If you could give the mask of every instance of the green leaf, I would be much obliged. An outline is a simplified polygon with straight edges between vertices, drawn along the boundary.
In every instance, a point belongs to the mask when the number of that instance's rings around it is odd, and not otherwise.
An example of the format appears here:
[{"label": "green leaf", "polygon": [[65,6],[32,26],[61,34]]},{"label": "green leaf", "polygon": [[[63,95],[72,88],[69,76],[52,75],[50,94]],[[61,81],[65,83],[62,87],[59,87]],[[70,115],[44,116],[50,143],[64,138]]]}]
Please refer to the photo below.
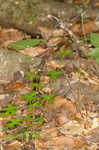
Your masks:
[{"label": "green leaf", "polygon": [[32,57],[25,57],[24,60],[29,61],[33,60],[32,59]]},{"label": "green leaf", "polygon": [[75,67],[74,70],[76,72],[81,76],[84,76],[84,73],[79,70],[79,69]]},{"label": "green leaf", "polygon": [[91,56],[95,58],[96,61],[99,65],[99,34],[95,33],[91,33],[90,38],[91,43],[95,48],[92,49],[90,53],[89,51],[88,57],[92,57]]},{"label": "green leaf", "polygon": [[65,72],[61,70],[59,71],[53,70],[49,70],[51,71],[48,71],[48,75],[49,75],[51,80],[55,80],[57,76],[59,76],[63,74]]},{"label": "green leaf", "polygon": [[99,34],[97,33],[91,33],[90,36],[90,40],[92,45],[96,47],[99,47]]},{"label": "green leaf", "polygon": [[35,119],[35,121],[37,121],[41,126],[43,123],[43,117],[41,116]]},{"label": "green leaf", "polygon": [[34,87],[39,88],[43,88],[44,86],[38,83],[33,83],[29,86],[32,88]]},{"label": "green leaf", "polygon": [[38,102],[34,102],[36,103],[30,104],[28,106],[29,109],[33,109],[35,107],[40,107],[42,105]]},{"label": "green leaf", "polygon": [[24,136],[28,138],[29,138],[30,134],[27,130],[25,133],[24,131]]},{"label": "green leaf", "polygon": [[60,50],[59,53],[60,57],[64,58],[65,55],[72,56],[73,56],[73,53],[69,50]]},{"label": "green leaf", "polygon": [[24,116],[22,121],[26,122],[27,121],[33,122],[34,120],[35,119],[31,116]]},{"label": "green leaf", "polygon": [[42,99],[44,102],[48,102],[53,103],[54,101],[54,95],[52,94],[48,95],[46,94],[42,94]]},{"label": "green leaf", "polygon": [[38,100],[40,98],[37,96],[38,92],[36,91],[34,91],[29,94],[22,96],[22,97],[25,101],[29,103],[33,101],[34,100]]},{"label": "green leaf", "polygon": [[5,117],[12,115],[15,115],[16,110],[20,108],[19,106],[13,106],[12,104],[8,104],[8,107],[2,109],[2,111],[5,111],[2,113],[0,113],[0,116]]},{"label": "green leaf", "polygon": [[89,52],[88,56],[91,57],[91,56],[95,58],[96,62],[99,63],[99,47],[95,48],[94,48],[90,51],[92,52]]},{"label": "green leaf", "polygon": [[40,138],[40,134],[36,133],[33,133],[32,136],[34,138]]},{"label": "green leaf", "polygon": [[11,129],[15,127],[16,126],[20,125],[21,124],[21,120],[17,118],[15,119],[11,119],[9,123],[7,123],[7,126],[6,124],[5,129]]},{"label": "green leaf", "polygon": [[41,39],[28,39],[26,40],[22,40],[17,42],[13,42],[8,45],[9,46],[17,50],[22,50],[23,49],[32,47],[38,45],[40,43]]}]

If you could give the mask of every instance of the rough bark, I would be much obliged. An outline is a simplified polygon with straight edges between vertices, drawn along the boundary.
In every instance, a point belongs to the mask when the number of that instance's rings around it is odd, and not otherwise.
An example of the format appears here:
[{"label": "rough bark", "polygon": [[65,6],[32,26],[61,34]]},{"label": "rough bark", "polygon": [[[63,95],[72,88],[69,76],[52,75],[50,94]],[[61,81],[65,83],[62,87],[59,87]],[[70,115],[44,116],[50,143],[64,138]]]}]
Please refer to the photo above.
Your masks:
[{"label": "rough bark", "polygon": [[[65,21],[72,17],[79,15],[82,11],[83,10],[79,7],[71,4],[70,1],[66,0],[28,0],[9,0],[3,1],[5,0],[0,0],[0,24],[4,26],[11,26],[20,29],[24,30],[25,32],[32,33],[39,33],[38,27],[43,25],[43,27],[45,26],[52,27],[55,25],[48,19],[48,15],[51,14],[61,18],[64,22]],[[99,7],[92,7],[94,8],[89,8],[86,14],[89,17],[97,17],[99,13]]]}]

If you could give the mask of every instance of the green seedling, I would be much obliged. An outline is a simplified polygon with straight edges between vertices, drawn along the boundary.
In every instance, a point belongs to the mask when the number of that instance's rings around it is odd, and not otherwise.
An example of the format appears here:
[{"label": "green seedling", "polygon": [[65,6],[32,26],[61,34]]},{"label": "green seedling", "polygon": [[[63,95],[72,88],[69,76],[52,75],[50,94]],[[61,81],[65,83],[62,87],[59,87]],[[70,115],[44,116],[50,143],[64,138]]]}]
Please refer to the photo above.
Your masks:
[{"label": "green seedling", "polygon": [[[43,124],[43,116],[35,117],[34,108],[42,106],[45,102],[48,102],[53,103],[54,101],[54,95],[52,94],[42,94],[40,93],[40,89],[44,87],[44,86],[39,83],[38,82],[39,78],[40,78],[39,74],[40,70],[37,70],[33,75],[31,72],[27,72],[26,75],[28,79],[36,80],[31,85],[31,92],[29,94],[25,95],[22,96],[22,97],[27,104],[25,105],[27,106],[26,109],[31,109],[30,115],[29,113],[28,115],[20,118],[13,115],[16,115],[16,110],[21,108],[18,106],[14,106],[10,104],[9,103],[8,107],[3,109],[2,113],[0,113],[1,116],[6,117],[12,115],[16,118],[9,119],[11,120],[6,124],[4,130],[12,129],[17,127],[16,131],[10,134],[12,136],[10,136],[12,139],[13,135],[15,139],[21,138],[23,136],[27,138],[29,138],[31,135],[34,138],[38,138],[40,135],[36,133],[33,133],[33,126],[38,124],[41,125]],[[64,71],[57,71],[51,70],[53,71],[49,71],[48,73],[51,79],[52,80],[56,78],[58,76],[64,73],[62,72]],[[26,123],[28,122],[29,124]],[[35,88],[36,86],[36,90]],[[21,129],[20,127],[21,125]],[[20,132],[19,130],[20,128]]]},{"label": "green seedling", "polygon": [[39,99],[38,95],[37,97],[38,93],[37,91],[34,91],[29,94],[22,96],[23,99],[28,103],[30,103],[34,101]]},{"label": "green seedling", "polygon": [[43,121],[43,116],[41,116],[35,119],[35,121],[39,123],[41,126],[43,124],[44,120]]},{"label": "green seedling", "polygon": [[48,94],[42,94],[41,98],[42,96],[42,99],[43,102],[48,102],[53,103],[54,101],[54,95],[52,94],[46,95]]},{"label": "green seedling", "polygon": [[84,35],[81,39],[82,42],[85,43],[87,42],[87,39]]},{"label": "green seedling", "polygon": [[42,84],[38,83],[33,83],[29,86],[32,88],[36,87],[37,88],[39,89],[40,87],[40,89],[44,87]]},{"label": "green seedling", "polygon": [[29,61],[33,60],[32,59],[32,57],[25,57],[24,60]]},{"label": "green seedling", "polygon": [[10,122],[6,124],[5,129],[4,127],[4,131],[6,129],[12,129],[17,126],[21,125],[21,120],[17,118],[13,119],[10,119]]},{"label": "green seedling", "polygon": [[78,73],[80,76],[84,76],[84,73],[80,71],[81,70],[75,67],[74,71]]},{"label": "green seedling", "polygon": [[32,138],[40,138],[40,134],[36,133],[33,133],[32,136]]},{"label": "green seedling", "polygon": [[68,44],[72,44],[73,42],[70,38],[68,41]]},{"label": "green seedling", "polygon": [[13,106],[12,104],[8,104],[8,107],[2,109],[2,112],[4,113],[0,113],[0,116],[5,117],[12,115],[15,115],[16,111],[17,110],[21,107],[17,106]]},{"label": "green seedling", "polygon": [[57,70],[50,70],[50,72],[49,70],[47,74],[51,77],[50,78],[51,80],[55,80],[58,76],[62,75],[64,72],[63,70],[55,71]]},{"label": "green seedling", "polygon": [[37,108],[35,107],[40,107],[41,106],[40,102],[37,101],[32,104],[29,104],[28,107],[30,109]]},{"label": "green seedling", "polygon": [[60,50],[59,53],[60,57],[63,58],[64,58],[64,56],[68,55],[69,56],[73,56],[73,53],[69,50]]},{"label": "green seedling", "polygon": [[34,122],[34,120],[33,116],[24,116],[22,120],[24,122],[29,121],[30,122]]}]

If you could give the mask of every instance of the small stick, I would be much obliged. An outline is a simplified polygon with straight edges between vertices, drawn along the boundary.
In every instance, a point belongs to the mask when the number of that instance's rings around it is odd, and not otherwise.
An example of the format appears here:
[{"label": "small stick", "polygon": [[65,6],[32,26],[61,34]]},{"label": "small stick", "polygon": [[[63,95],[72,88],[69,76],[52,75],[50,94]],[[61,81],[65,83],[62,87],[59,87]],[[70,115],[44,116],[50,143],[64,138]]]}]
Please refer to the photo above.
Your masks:
[{"label": "small stick", "polygon": [[76,44],[78,48],[80,54],[84,57],[88,56],[87,55],[87,51],[85,46],[84,45],[74,33],[67,27],[66,27],[64,23],[56,17],[51,15],[48,15],[48,18],[52,20],[55,20],[57,22],[61,29],[62,29],[69,34],[69,35]]}]

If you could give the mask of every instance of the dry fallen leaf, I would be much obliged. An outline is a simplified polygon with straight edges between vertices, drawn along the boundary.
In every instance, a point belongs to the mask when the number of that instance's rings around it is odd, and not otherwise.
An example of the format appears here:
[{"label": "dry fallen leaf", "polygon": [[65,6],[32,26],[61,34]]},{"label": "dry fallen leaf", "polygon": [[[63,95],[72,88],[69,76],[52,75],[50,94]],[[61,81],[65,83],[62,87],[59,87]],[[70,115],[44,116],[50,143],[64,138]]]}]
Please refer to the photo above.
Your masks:
[{"label": "dry fallen leaf", "polygon": [[55,61],[53,60],[51,61],[50,61],[46,64],[48,68],[49,67],[52,69],[60,68],[64,66],[59,64]]},{"label": "dry fallen leaf", "polygon": [[71,30],[75,33],[80,36],[80,35],[85,34],[89,34],[90,32],[94,32],[98,30],[98,28],[94,21],[95,20],[88,20],[87,22],[83,24],[79,23],[76,24],[72,26]]},{"label": "dry fallen leaf", "polygon": [[21,142],[17,141],[19,140],[14,140],[9,144],[5,144],[4,147],[5,150],[7,149],[8,150],[20,150],[21,148]]},{"label": "dry fallen leaf", "polygon": [[51,93],[52,89],[51,91],[51,88],[47,87],[45,87],[41,89],[41,91],[48,94]]},{"label": "dry fallen leaf", "polygon": [[50,77],[48,76],[41,76],[40,78],[40,82],[41,84],[45,84],[49,83],[50,79]]},{"label": "dry fallen leaf", "polygon": [[24,50],[20,50],[19,52],[24,54],[30,56],[34,57],[39,56],[46,52],[48,50],[40,46],[35,46],[37,47],[25,48]]},{"label": "dry fallen leaf", "polygon": [[73,0],[73,4],[79,5],[83,4],[85,0]]},{"label": "dry fallen leaf", "polygon": [[0,43],[3,47],[4,46],[8,44],[4,42],[11,41],[15,41],[22,40],[24,37],[24,32],[20,31],[16,29],[10,28],[6,28],[8,29],[2,29],[2,31],[0,33]]},{"label": "dry fallen leaf", "polygon": [[65,44],[65,48],[66,47],[68,40],[66,37],[65,39],[61,37],[54,37],[52,38],[47,42],[47,46],[51,47]]},{"label": "dry fallen leaf", "polygon": [[4,89],[9,90],[21,89],[25,87],[25,86],[23,82],[13,82],[15,83],[11,83]]}]

